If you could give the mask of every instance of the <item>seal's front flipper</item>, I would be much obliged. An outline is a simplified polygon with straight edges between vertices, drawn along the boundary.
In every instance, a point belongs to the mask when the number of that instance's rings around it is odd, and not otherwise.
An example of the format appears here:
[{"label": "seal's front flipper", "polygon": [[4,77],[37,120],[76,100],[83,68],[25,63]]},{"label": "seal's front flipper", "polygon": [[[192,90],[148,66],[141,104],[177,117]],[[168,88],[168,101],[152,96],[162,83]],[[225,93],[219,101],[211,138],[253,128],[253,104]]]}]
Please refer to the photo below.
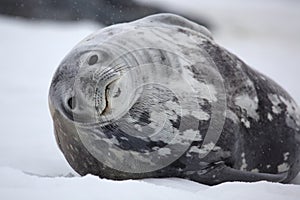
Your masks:
[{"label": "seal's front flipper", "polygon": [[233,181],[252,182],[263,181],[278,182],[282,182],[287,178],[288,174],[288,172],[277,174],[260,173],[244,171],[232,168],[222,163],[223,164],[218,164],[214,166],[209,170],[205,173],[197,177],[190,177],[192,180],[206,184],[211,185],[215,185],[220,183]]}]

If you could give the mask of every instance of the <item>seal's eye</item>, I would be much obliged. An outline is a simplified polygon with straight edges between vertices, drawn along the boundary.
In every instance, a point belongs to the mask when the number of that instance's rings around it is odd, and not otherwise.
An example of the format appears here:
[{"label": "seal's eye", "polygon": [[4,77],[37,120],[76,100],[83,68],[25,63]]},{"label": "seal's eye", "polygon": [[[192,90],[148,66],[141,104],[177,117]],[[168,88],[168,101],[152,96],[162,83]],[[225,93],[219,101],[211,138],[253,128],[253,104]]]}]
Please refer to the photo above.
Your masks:
[{"label": "seal's eye", "polygon": [[98,59],[98,56],[96,55],[92,55],[94,56],[91,56],[88,62],[89,65],[95,65],[93,64],[97,63]]}]

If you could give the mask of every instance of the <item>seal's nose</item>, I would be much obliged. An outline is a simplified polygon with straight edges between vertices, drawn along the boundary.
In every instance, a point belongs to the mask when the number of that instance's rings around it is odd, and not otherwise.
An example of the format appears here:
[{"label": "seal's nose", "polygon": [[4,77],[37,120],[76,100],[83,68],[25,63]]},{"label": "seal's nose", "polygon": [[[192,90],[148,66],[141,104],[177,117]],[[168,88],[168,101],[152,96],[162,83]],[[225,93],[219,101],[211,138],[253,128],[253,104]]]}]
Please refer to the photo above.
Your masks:
[{"label": "seal's nose", "polygon": [[[70,94],[65,96],[62,106],[65,113],[68,118],[75,122],[89,123],[96,122],[104,109],[105,109],[106,105],[105,96],[105,92],[100,91],[94,95],[92,91],[89,92],[85,91],[79,90],[75,92],[74,91],[75,95]],[[95,98],[98,97],[99,95],[99,98]],[[95,104],[98,103],[99,105]]]},{"label": "seal's nose", "polygon": [[114,92],[115,84],[117,80],[116,78],[105,82],[101,82],[97,84],[92,85],[85,82],[90,83],[93,81],[88,80],[84,82],[85,80],[81,82],[74,87],[72,91],[70,90],[63,93],[62,94],[63,103],[61,104],[66,115],[68,117],[73,121],[77,122],[90,123],[97,122],[104,117],[108,116],[111,112],[111,100],[118,97],[118,93]]},{"label": "seal's nose", "polygon": [[66,104],[69,110],[74,110],[76,106],[76,100],[74,96],[72,96],[67,99],[67,103]]},{"label": "seal's nose", "polygon": [[67,117],[73,121],[74,119],[74,113],[76,109],[77,105],[76,107],[76,102],[75,97],[70,95],[70,96],[64,99],[61,104],[61,108],[63,112]]}]

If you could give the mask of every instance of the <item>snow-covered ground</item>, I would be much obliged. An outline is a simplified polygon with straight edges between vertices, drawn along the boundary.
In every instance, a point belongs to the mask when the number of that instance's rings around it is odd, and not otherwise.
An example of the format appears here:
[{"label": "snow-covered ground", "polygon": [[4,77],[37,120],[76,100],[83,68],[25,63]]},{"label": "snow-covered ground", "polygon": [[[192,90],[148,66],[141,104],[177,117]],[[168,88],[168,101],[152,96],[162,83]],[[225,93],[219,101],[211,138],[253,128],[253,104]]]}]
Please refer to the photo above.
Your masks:
[{"label": "snow-covered ground", "polygon": [[[0,56],[1,60],[0,87],[1,132],[0,139],[0,199],[80,199],[165,199],[289,199],[294,200],[300,198],[300,185],[285,185],[264,182],[254,183],[227,183],[212,187],[180,179],[152,179],[136,181],[127,181],[119,182],[107,180],[101,180],[94,176],[80,177],[69,167],[56,145],[47,102],[48,89],[53,74],[59,63],[70,49],[83,38],[100,27],[94,24],[86,23],[75,24],[69,23],[33,22],[4,17],[0,17]],[[215,27],[213,32],[216,41],[239,56],[250,65],[279,82],[296,100],[300,105],[300,87],[298,87],[300,67],[300,2],[291,0],[269,0],[263,1],[255,0],[251,1],[233,0],[220,1],[216,0],[207,1],[193,0],[152,0],[151,3],[176,10],[184,11],[196,16],[205,16]],[[293,182],[300,184],[300,176]]]}]

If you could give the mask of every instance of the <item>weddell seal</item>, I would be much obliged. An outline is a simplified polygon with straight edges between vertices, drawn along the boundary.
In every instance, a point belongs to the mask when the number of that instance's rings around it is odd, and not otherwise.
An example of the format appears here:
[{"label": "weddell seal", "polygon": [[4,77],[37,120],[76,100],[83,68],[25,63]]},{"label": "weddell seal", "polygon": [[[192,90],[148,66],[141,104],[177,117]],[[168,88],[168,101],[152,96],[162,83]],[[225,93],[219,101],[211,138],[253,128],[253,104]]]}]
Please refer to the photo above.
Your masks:
[{"label": "weddell seal", "polygon": [[250,182],[263,180],[287,183],[298,174],[300,167],[300,115],[299,108],[287,92],[271,80],[248,66],[237,57],[215,43],[209,31],[203,27],[177,15],[167,14],[158,14],[128,23],[114,25],[100,30],[84,39],[64,58],[53,77],[49,94],[49,105],[54,124],[55,135],[59,147],[69,163],[80,175],[93,174],[103,178],[119,180],[164,177],[180,177],[211,185],[229,181],[245,181]]}]

